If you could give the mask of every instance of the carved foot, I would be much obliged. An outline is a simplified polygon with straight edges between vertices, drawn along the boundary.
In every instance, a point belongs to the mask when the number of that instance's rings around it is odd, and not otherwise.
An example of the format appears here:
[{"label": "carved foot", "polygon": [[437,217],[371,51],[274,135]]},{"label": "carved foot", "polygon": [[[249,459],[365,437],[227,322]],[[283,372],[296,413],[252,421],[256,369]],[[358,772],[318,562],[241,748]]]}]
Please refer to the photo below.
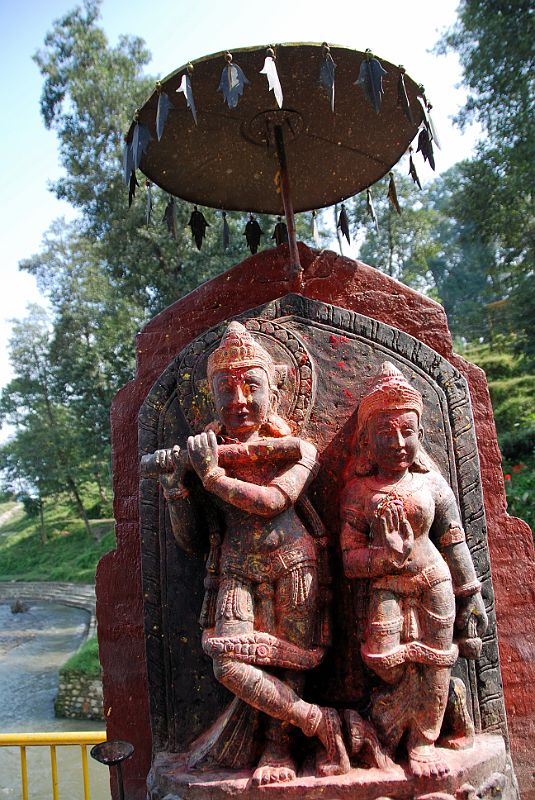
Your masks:
[{"label": "carved foot", "polygon": [[255,787],[277,783],[285,783],[296,779],[296,765],[285,744],[279,745],[274,742],[268,742],[266,747],[253,774],[252,783]]},{"label": "carved foot", "polygon": [[351,756],[358,756],[366,765],[383,769],[391,768],[394,764],[392,760],[382,747],[377,736],[374,726],[359,715],[357,711],[348,709],[344,711],[343,715],[347,733],[347,739]]},{"label": "carved foot", "polygon": [[326,751],[318,757],[316,767],[317,773],[319,777],[324,777],[344,774],[350,771],[350,763],[343,739],[340,719],[336,710],[331,708],[321,708],[322,717],[316,733]]},{"label": "carved foot", "polygon": [[441,777],[450,774],[450,769],[447,763],[433,745],[426,744],[412,747],[409,753],[409,762],[412,773],[417,777],[425,778],[430,777]]}]

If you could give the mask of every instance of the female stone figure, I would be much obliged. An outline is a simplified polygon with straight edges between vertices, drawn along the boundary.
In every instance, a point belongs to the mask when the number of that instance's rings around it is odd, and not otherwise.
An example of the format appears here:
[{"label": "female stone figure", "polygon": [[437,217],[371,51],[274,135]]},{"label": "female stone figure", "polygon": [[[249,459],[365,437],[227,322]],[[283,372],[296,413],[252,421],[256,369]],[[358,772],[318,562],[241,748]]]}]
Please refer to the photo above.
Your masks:
[{"label": "female stone figure", "polygon": [[[253,783],[261,784],[292,780],[297,774],[291,748],[291,726],[299,727],[307,737],[316,737],[323,746],[319,774],[338,774],[348,771],[349,763],[342,739],[338,714],[334,709],[320,707],[302,700],[305,671],[319,663],[326,649],[316,636],[320,606],[318,592],[318,552],[316,542],[294,509],[314,475],[317,465],[316,449],[311,443],[298,439],[298,455],[286,463],[276,457],[277,444],[290,437],[290,427],[277,413],[278,397],[273,360],[240,323],[231,322],[218,348],[208,358],[207,372],[218,419],[205,432],[188,438],[189,461],[212,501],[220,508],[224,521],[224,530],[208,560],[208,588],[215,586],[215,603],[205,601],[203,612],[203,650],[212,657],[216,678],[243,702],[267,715],[264,750],[253,776]],[[181,543],[180,503],[183,494],[177,474],[161,476],[175,537]],[[219,463],[219,446],[231,442],[241,446],[241,455],[224,469]],[[254,447],[261,441],[273,449],[273,458],[256,458]],[[172,449],[157,452],[160,466],[169,466],[174,457]]]},{"label": "female stone figure", "polygon": [[361,650],[364,662],[383,682],[372,696],[372,718],[382,742],[392,756],[405,733],[410,767],[416,776],[440,776],[448,773],[448,767],[435,748],[446,706],[451,669],[459,654],[454,639],[454,625],[460,636],[474,642],[473,626],[480,637],[488,625],[485,609],[452,490],[421,448],[423,397],[391,363],[384,362],[371,390],[364,396],[358,410],[354,449],[341,501],[341,544],[345,574],[350,578],[370,580],[370,593],[367,626]]}]

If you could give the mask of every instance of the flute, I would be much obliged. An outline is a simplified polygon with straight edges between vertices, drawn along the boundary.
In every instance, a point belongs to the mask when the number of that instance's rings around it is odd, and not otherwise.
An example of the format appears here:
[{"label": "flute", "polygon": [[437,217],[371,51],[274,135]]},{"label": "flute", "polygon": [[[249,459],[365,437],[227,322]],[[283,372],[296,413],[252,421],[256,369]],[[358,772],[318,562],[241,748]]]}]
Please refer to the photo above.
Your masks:
[{"label": "flute", "polygon": [[[300,438],[286,436],[281,438],[272,438],[266,437],[247,443],[218,444],[218,462],[223,467],[228,467],[248,461],[295,462],[299,461],[302,455]],[[167,449],[173,454],[171,464],[168,459],[166,465],[159,465],[155,453],[146,454],[141,457],[140,464],[140,475],[144,478],[158,478],[160,474],[176,472],[183,473],[191,468],[187,448],[176,447]]]}]

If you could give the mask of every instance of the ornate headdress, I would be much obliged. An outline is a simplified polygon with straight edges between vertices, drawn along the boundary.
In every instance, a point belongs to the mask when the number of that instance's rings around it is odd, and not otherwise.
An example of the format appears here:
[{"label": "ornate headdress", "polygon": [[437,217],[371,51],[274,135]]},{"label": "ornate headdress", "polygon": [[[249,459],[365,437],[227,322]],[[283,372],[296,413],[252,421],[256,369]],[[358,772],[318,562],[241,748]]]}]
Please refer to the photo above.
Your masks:
[{"label": "ornate headdress", "polygon": [[232,321],[229,325],[218,346],[209,356],[207,364],[207,374],[210,382],[216,372],[224,370],[246,369],[255,367],[259,367],[265,370],[271,383],[273,383],[275,370],[273,361],[269,353],[258,343],[244,326],[238,322]]},{"label": "ornate headdress", "polygon": [[376,413],[383,411],[413,411],[417,413],[419,421],[423,410],[423,402],[421,393],[407,382],[403,374],[391,363],[387,361],[382,363],[369,392],[363,397],[358,410],[357,427],[361,431],[371,416]]}]

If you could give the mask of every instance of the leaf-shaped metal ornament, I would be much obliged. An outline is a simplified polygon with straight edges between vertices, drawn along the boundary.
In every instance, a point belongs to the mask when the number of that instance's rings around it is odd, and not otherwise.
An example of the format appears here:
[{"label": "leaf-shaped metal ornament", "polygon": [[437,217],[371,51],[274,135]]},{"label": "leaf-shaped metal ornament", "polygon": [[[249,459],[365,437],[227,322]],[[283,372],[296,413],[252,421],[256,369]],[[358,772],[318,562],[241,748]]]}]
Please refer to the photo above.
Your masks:
[{"label": "leaf-shaped metal ornament", "polygon": [[431,116],[432,105],[427,99],[425,95],[425,91],[423,86],[420,86],[420,96],[418,100],[423,115],[424,123],[429,133],[429,137],[436,146],[441,149],[440,142],[435,124]]},{"label": "leaf-shaped metal ornament", "polygon": [[367,210],[368,214],[372,220],[377,233],[378,231],[378,223],[371,192],[370,188],[368,188],[366,197],[367,201]]},{"label": "leaf-shaped metal ornament", "polygon": [[128,204],[130,208],[135,197],[136,192],[136,188],[138,188],[139,184],[137,180],[135,170],[132,170],[129,182],[129,200]]},{"label": "leaf-shaped metal ornament", "polygon": [[283,96],[282,89],[276,68],[274,51],[269,47],[263,68],[260,72],[260,74],[265,74],[268,81],[268,89],[274,92],[274,95],[279,108],[282,108],[283,102]]},{"label": "leaf-shaped metal ornament", "polygon": [[166,121],[170,110],[173,106],[169,99],[168,95],[164,92],[160,92],[158,98],[158,102],[156,120],[156,130],[158,141],[160,141],[162,137]]},{"label": "leaf-shaped metal ornament", "polygon": [[366,57],[361,64],[358,79],[354,83],[360,85],[366,97],[376,112],[380,112],[383,90],[383,76],[387,74],[378,59],[374,58],[370,50],[366,50]]},{"label": "leaf-shaped metal ornament", "polygon": [[341,232],[346,238],[348,243],[350,243],[349,222],[347,212],[344,204],[342,204],[337,226],[341,231]]},{"label": "leaf-shaped metal ornament", "polygon": [[225,211],[222,212],[223,224],[223,247],[226,251],[230,245],[230,229],[227,220],[227,215]]},{"label": "leaf-shaped metal ornament", "polygon": [[210,226],[203,214],[198,209],[196,205],[194,207],[188,224],[191,230],[193,238],[197,248],[200,252],[206,233],[206,228]]},{"label": "leaf-shaped metal ornament", "polygon": [[316,247],[320,248],[321,243],[318,226],[317,221],[317,211],[313,209],[312,214],[312,236]]},{"label": "leaf-shaped metal ornament", "polygon": [[125,140],[125,143],[123,151],[123,167],[124,181],[126,186],[128,186],[130,182],[131,175],[133,167],[133,156],[131,143]]},{"label": "leaf-shaped metal ornament", "polygon": [[235,108],[244,91],[245,85],[250,84],[243,71],[238,65],[232,62],[232,55],[228,52],[226,56],[227,64],[222,70],[218,91],[222,91],[224,100],[230,109]]},{"label": "leaf-shaped metal ornament", "polygon": [[251,253],[256,255],[260,242],[260,237],[264,234],[258,222],[252,214],[251,215],[245,227],[244,234]]},{"label": "leaf-shaped metal ornament", "polygon": [[162,220],[166,225],[168,231],[176,241],[178,237],[177,224],[176,209],[176,205],[175,198],[171,197],[168,202],[166,206]]},{"label": "leaf-shaped metal ornament", "polygon": [[181,83],[176,92],[184,94],[186,100],[187,106],[191,111],[195,124],[197,124],[197,116],[195,104],[193,94],[191,80],[189,75],[186,72],[182,77]]},{"label": "leaf-shaped metal ornament", "polygon": [[152,186],[151,182],[147,180],[145,186],[146,184],[146,224],[150,226],[152,215],[153,209]]},{"label": "leaf-shaped metal ornament", "polygon": [[428,161],[434,172],[435,168],[435,162],[432,141],[427,127],[423,127],[420,132],[418,139],[418,146],[417,151],[421,152],[425,161]]},{"label": "leaf-shaped metal ornament", "polygon": [[329,46],[325,43],[323,43],[323,51],[324,55],[320,69],[320,84],[328,93],[330,99],[332,112],[334,112],[335,104],[335,75],[336,65],[331,55]]},{"label": "leaf-shaped metal ornament", "polygon": [[391,171],[389,174],[390,177],[388,189],[387,196],[391,204],[398,214],[401,215],[401,211],[398,200],[396,187],[393,174]]},{"label": "leaf-shaped metal ornament", "polygon": [[288,232],[286,224],[279,215],[272,235],[272,239],[274,239],[277,247],[282,244],[288,243]]},{"label": "leaf-shaped metal ornament", "polygon": [[408,121],[413,125],[416,123],[410,106],[410,102],[407,94],[404,77],[405,75],[405,71],[404,67],[400,66],[400,72],[398,80],[398,100],[397,104],[401,107]]},{"label": "leaf-shaped metal ornament", "polygon": [[410,148],[409,163],[409,174],[415,184],[417,184],[420,190],[422,189],[421,183],[415,167],[414,162],[412,156],[412,148]]},{"label": "leaf-shaped metal ornament", "polygon": [[133,132],[132,141],[132,169],[135,170],[139,168],[142,156],[146,151],[152,138],[149,131],[148,127],[143,124],[136,122]]}]

